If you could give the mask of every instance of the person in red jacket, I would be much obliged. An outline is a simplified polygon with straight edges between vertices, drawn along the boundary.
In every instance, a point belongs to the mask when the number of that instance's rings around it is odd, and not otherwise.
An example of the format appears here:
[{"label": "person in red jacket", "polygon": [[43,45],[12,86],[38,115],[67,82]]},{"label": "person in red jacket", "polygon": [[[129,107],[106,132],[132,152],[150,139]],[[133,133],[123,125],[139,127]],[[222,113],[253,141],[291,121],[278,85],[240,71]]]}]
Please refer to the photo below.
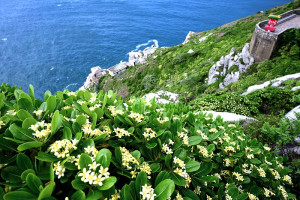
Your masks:
[{"label": "person in red jacket", "polygon": [[265,28],[265,31],[269,31],[274,32],[276,28],[277,27],[275,27],[278,21],[281,17],[279,15],[275,15],[271,14],[268,18],[269,18],[267,25]]}]

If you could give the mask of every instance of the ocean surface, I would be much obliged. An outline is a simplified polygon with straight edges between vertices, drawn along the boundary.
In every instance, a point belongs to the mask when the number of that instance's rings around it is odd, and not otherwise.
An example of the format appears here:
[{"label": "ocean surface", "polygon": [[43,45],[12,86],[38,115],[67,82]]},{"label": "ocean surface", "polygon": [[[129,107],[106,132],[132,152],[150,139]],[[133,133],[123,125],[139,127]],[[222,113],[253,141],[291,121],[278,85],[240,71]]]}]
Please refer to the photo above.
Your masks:
[{"label": "ocean surface", "polygon": [[37,95],[41,97],[46,90],[53,92],[66,89],[75,90],[82,86],[87,76],[90,72],[90,68],[96,66],[107,68],[128,59],[128,52],[139,49],[143,49],[157,41],[159,46],[172,46],[182,43],[189,31],[199,32],[211,29],[243,17],[289,2],[289,0],[164,0],[30,0],[0,0],[0,83],[4,81],[10,84],[20,86],[28,92],[28,85],[33,83]]}]

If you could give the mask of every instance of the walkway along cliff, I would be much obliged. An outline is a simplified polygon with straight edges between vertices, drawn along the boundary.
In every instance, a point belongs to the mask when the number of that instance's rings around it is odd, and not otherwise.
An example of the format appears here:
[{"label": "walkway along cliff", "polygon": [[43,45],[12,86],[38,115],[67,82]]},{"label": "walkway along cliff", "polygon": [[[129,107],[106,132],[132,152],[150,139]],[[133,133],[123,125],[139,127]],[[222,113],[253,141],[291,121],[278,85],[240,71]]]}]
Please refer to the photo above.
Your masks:
[{"label": "walkway along cliff", "polygon": [[292,10],[287,12],[280,15],[281,17],[277,24],[276,29],[274,32],[268,32],[264,30],[264,28],[267,24],[267,20],[261,22],[257,24],[251,40],[250,47],[250,55],[254,58],[255,62],[261,62],[267,60],[271,58],[272,53],[276,46],[276,44],[282,33],[289,29],[297,28],[298,30],[300,27],[300,9],[295,9],[297,10]]}]

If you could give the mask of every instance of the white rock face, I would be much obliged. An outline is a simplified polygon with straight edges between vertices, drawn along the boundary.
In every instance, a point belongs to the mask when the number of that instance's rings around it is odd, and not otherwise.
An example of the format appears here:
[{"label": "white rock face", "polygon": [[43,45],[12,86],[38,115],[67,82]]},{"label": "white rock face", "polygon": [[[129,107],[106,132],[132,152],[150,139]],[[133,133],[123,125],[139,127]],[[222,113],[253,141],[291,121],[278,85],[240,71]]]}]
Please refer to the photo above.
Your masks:
[{"label": "white rock face", "polygon": [[183,43],[181,44],[185,44],[189,42],[190,37],[194,34],[195,34],[195,32],[189,31],[189,32],[186,37]]},{"label": "white rock face", "polygon": [[179,99],[178,101],[179,95],[177,94],[166,91],[165,91],[162,90],[155,93],[151,93],[147,94],[146,95],[141,98],[143,98],[149,101],[155,98],[157,103],[161,104],[176,103],[174,104],[179,103]]},{"label": "white rock face", "polygon": [[217,116],[219,116],[225,120],[223,121],[232,122],[242,121],[257,120],[255,119],[254,118],[241,115],[236,114],[234,113],[224,112],[208,111],[200,111],[206,114],[211,114],[213,115],[213,119],[216,119]]},{"label": "white rock face", "polygon": [[[85,90],[97,86],[101,77],[106,75],[107,74],[111,75],[109,76],[114,76],[126,70],[127,67],[134,66],[138,64],[142,64],[146,62],[146,60],[149,56],[155,52],[158,47],[153,45],[150,47],[146,47],[143,51],[133,52],[129,52],[129,58],[128,62],[121,62],[116,65],[111,67],[107,69],[102,69],[102,68],[98,66],[91,68],[91,72],[88,76],[84,84],[79,90]],[[94,88],[95,90],[98,88]]]},{"label": "white rock face", "polygon": [[297,74],[292,74],[280,77],[281,78],[277,78],[270,81],[267,81],[261,84],[257,85],[256,85],[251,86],[247,89],[248,90],[241,95],[246,95],[257,90],[262,89],[271,85],[271,87],[279,87],[284,81],[298,79],[296,78],[300,78],[300,73],[295,73]]},{"label": "white rock face", "polygon": [[199,39],[199,43],[201,43],[207,39],[210,35],[213,35],[211,33],[206,36],[202,37]]},{"label": "white rock face", "polygon": [[294,113],[300,113],[300,105],[299,105],[293,109],[286,114],[285,117],[289,119],[290,120],[296,120],[297,118],[296,119],[296,114]]},{"label": "white rock face", "polygon": [[296,86],[292,88],[291,91],[296,91],[300,89],[300,86]]},{"label": "white rock face", "polygon": [[194,53],[194,50],[192,49],[191,49],[186,53],[192,54],[190,53]]},{"label": "white rock face", "polygon": [[[219,86],[222,89],[231,83],[239,80],[240,74],[246,72],[249,67],[254,63],[254,58],[250,56],[249,49],[249,43],[246,43],[242,50],[242,52],[235,55],[235,48],[232,48],[229,54],[225,56],[222,56],[219,61],[216,62],[211,68],[209,72],[208,80],[207,84],[211,84],[216,82],[220,76],[225,76],[224,82],[220,83]],[[227,74],[227,73],[232,66],[236,66],[238,67],[238,71]]]}]

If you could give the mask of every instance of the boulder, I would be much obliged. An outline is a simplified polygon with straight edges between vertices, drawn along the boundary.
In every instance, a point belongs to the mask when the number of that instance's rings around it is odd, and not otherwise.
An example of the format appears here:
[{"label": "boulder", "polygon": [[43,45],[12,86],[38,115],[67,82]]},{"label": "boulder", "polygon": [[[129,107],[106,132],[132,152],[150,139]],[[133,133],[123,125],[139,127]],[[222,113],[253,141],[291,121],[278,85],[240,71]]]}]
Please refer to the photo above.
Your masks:
[{"label": "boulder", "polygon": [[157,103],[161,104],[176,103],[174,104],[179,103],[179,99],[178,101],[179,95],[177,94],[166,91],[165,91],[162,90],[155,93],[151,93],[147,94],[141,98],[147,99],[145,100],[149,101],[155,98]]},{"label": "boulder", "polygon": [[190,37],[194,34],[195,34],[195,32],[189,31],[189,32],[186,37],[183,43],[181,44],[185,44],[189,42]]},{"label": "boulder", "polygon": [[297,118],[296,119],[296,114],[294,113],[299,113],[300,115],[300,105],[299,105],[293,109],[286,114],[285,117],[289,119],[290,120],[296,120]]},{"label": "boulder", "polygon": [[251,117],[240,115],[234,113],[224,112],[208,111],[200,111],[206,114],[212,114],[214,120],[218,116],[219,116],[224,119],[224,121],[230,122],[245,121],[250,121],[257,120]]}]

